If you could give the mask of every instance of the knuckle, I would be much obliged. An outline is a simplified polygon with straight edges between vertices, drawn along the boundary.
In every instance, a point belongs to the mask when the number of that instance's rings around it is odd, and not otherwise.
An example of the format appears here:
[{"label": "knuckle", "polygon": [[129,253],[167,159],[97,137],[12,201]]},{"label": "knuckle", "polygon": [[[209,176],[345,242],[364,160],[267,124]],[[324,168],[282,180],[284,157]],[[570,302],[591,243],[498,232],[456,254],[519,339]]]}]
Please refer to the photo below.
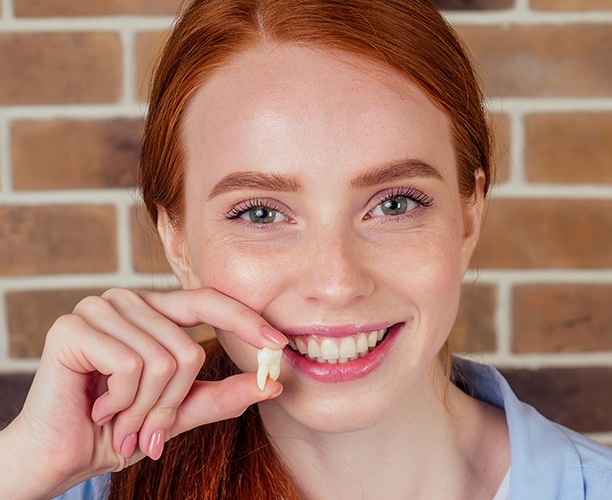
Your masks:
[{"label": "knuckle", "polygon": [[132,301],[138,296],[134,292],[128,289],[119,287],[115,287],[107,290],[101,295],[101,298],[110,303]]},{"label": "knuckle", "polygon": [[154,377],[162,379],[169,379],[176,372],[177,368],[177,362],[168,352],[164,351],[159,351],[151,360],[151,373]]},{"label": "knuckle", "polygon": [[135,352],[128,352],[122,355],[121,363],[122,371],[128,376],[134,376],[139,375],[142,371],[144,363],[141,357]]},{"label": "knuckle", "polygon": [[204,362],[205,358],[205,352],[202,346],[195,342],[191,342],[180,352],[180,362],[188,368],[192,368],[199,369]]},{"label": "knuckle", "polygon": [[73,312],[78,315],[85,316],[90,314],[95,311],[108,308],[108,304],[102,297],[96,296],[88,296],[79,301],[75,307]]}]

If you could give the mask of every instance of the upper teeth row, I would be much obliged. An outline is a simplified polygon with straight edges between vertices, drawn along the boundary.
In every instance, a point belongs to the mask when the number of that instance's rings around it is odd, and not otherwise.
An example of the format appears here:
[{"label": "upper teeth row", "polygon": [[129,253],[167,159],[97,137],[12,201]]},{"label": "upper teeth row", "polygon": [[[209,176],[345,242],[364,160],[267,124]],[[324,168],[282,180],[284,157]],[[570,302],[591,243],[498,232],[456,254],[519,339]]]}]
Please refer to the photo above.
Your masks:
[{"label": "upper teeth row", "polygon": [[340,338],[322,337],[310,337],[306,340],[301,337],[295,337],[290,340],[290,346],[302,354],[320,362],[335,363],[343,363],[364,356],[370,349],[374,348],[383,337],[387,330],[385,329],[369,332],[361,332],[355,335]]}]

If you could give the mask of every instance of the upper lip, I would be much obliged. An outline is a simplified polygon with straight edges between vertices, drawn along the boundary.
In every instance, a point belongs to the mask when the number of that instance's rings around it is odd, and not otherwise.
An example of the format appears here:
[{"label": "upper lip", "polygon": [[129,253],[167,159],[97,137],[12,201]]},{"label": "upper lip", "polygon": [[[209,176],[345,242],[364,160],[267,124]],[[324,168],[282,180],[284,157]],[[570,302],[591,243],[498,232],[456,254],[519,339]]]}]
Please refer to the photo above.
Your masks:
[{"label": "upper lip", "polygon": [[357,334],[362,332],[366,333],[383,329],[387,329],[395,324],[390,322],[375,322],[371,323],[364,323],[345,325],[314,325],[286,328],[279,330],[289,337],[306,336],[335,337],[344,337]]}]

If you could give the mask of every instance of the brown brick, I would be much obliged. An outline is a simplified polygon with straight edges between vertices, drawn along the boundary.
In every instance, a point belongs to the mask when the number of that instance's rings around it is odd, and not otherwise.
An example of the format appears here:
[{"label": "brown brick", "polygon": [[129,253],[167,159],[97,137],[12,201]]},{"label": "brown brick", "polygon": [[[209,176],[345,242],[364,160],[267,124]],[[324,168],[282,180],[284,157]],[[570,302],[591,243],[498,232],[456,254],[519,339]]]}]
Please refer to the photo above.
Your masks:
[{"label": "brown brick", "polygon": [[612,368],[608,367],[589,367],[587,368],[552,368],[536,370],[520,369],[506,369],[502,371],[519,398],[539,410],[543,415],[552,420],[581,432],[612,432]]},{"label": "brown brick", "polygon": [[133,264],[136,271],[142,273],[170,273],[171,269],[166,259],[163,247],[155,227],[153,225],[144,207],[145,206],[139,205],[132,210],[131,223],[131,230],[133,249]]},{"label": "brown brick", "polygon": [[96,188],[133,187],[136,183],[136,170],[142,132],[141,120],[116,118],[107,120],[50,120],[42,121],[24,120],[13,123],[11,130],[11,140],[13,172],[13,184],[16,189],[30,190],[47,189]]},{"label": "brown brick", "polygon": [[513,291],[513,350],[520,353],[533,352],[576,352],[606,350],[612,350],[612,285],[558,284],[549,285],[533,285],[517,286]]},{"label": "brown brick", "polygon": [[552,199],[493,199],[489,204],[480,240],[473,263],[475,268],[612,268],[612,200]]},{"label": "brown brick", "polygon": [[38,358],[41,354],[46,334],[58,317],[64,314],[70,313],[81,299],[89,295],[98,295],[104,291],[100,289],[61,289],[59,290],[42,290],[10,292],[6,296],[6,305],[10,343],[10,356],[14,358]]},{"label": "brown brick", "polygon": [[612,183],[612,113],[606,112],[594,113],[561,113],[529,115],[526,119],[526,150],[525,157],[528,181],[536,182],[581,183]]},{"label": "brown brick", "polygon": [[486,92],[489,96],[612,96],[612,67],[609,58],[612,48],[611,25],[603,23],[590,24],[576,24],[556,26],[474,26],[458,28],[476,59],[480,69]]},{"label": "brown brick", "polygon": [[135,89],[134,87],[135,96],[142,101],[146,101],[148,94],[150,82],[155,64],[163,46],[169,35],[169,32],[145,32],[137,35],[135,53],[136,65]]},{"label": "brown brick", "polygon": [[117,267],[116,226],[114,208],[106,206],[67,205],[51,206],[0,206],[0,275],[9,276],[61,273],[91,273],[115,271]]},{"label": "brown brick", "polygon": [[181,0],[132,0],[128,1],[122,0],[87,1],[61,0],[15,0],[15,15],[20,17],[91,16],[128,15],[136,14],[151,15],[175,15]]},{"label": "brown brick", "polygon": [[531,7],[536,10],[572,11],[606,10],[612,10],[612,3],[608,0],[531,0]]},{"label": "brown brick", "polygon": [[19,412],[24,404],[27,392],[32,382],[33,374],[27,373],[0,373],[0,429],[10,422]]},{"label": "brown brick", "polygon": [[497,298],[495,286],[489,285],[467,284],[462,286],[462,296],[458,315],[450,339],[452,352],[464,352],[477,353],[494,351],[496,347],[495,315]]},{"label": "brown brick", "polygon": [[434,0],[434,2],[440,9],[447,10],[493,10],[506,9],[514,6],[514,0]]},{"label": "brown brick", "polygon": [[120,40],[118,34],[112,33],[0,33],[0,105],[17,104],[105,103],[117,101],[121,93],[121,73],[122,57]]},{"label": "brown brick", "polygon": [[494,132],[495,137],[494,150],[493,154],[496,168],[496,176],[495,181],[498,183],[506,182],[509,178],[511,158],[510,157],[510,143],[511,139],[510,126],[510,118],[506,115],[494,115],[491,119],[491,126]]}]

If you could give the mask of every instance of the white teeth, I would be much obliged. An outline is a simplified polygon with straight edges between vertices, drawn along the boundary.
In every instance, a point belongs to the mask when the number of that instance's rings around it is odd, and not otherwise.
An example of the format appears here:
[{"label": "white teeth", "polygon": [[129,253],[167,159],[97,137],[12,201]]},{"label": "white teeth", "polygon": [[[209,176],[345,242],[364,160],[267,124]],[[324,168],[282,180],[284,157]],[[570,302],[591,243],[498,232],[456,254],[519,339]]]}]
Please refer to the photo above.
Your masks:
[{"label": "white teeth", "polygon": [[378,332],[376,331],[374,331],[369,333],[367,338],[368,346],[371,347],[375,347],[378,340]]},{"label": "white teeth", "polygon": [[309,357],[314,359],[315,358],[321,357],[321,350],[317,342],[312,338],[311,337],[308,341],[308,355]]},{"label": "white teeth", "polygon": [[307,344],[306,343],[303,339],[299,338],[296,338],[297,350],[302,354],[307,354],[308,350]]},{"label": "white teeth", "polygon": [[367,338],[365,333],[359,333],[356,344],[356,351],[361,354],[367,353],[368,351],[368,343]]},{"label": "white teeth", "polygon": [[263,391],[265,388],[266,380],[268,376],[273,380],[277,380],[280,374],[280,369],[282,354],[282,350],[274,350],[264,347],[258,351],[258,359],[257,382],[259,389]]},{"label": "white teeth", "polygon": [[337,360],[339,356],[339,352],[338,347],[334,341],[330,338],[324,338],[321,343],[321,357],[328,361],[333,359]]},{"label": "white teeth", "polygon": [[361,332],[355,335],[346,336],[341,339],[326,337],[309,337],[306,342],[306,337],[296,337],[290,340],[290,344],[294,350],[299,352],[305,356],[320,363],[340,364],[360,358],[376,347],[386,334],[387,329],[376,330],[378,331],[366,332]]},{"label": "white teeth", "polygon": [[344,337],[340,345],[339,352],[339,358],[348,358],[356,356],[356,345],[355,341],[353,337]]}]

